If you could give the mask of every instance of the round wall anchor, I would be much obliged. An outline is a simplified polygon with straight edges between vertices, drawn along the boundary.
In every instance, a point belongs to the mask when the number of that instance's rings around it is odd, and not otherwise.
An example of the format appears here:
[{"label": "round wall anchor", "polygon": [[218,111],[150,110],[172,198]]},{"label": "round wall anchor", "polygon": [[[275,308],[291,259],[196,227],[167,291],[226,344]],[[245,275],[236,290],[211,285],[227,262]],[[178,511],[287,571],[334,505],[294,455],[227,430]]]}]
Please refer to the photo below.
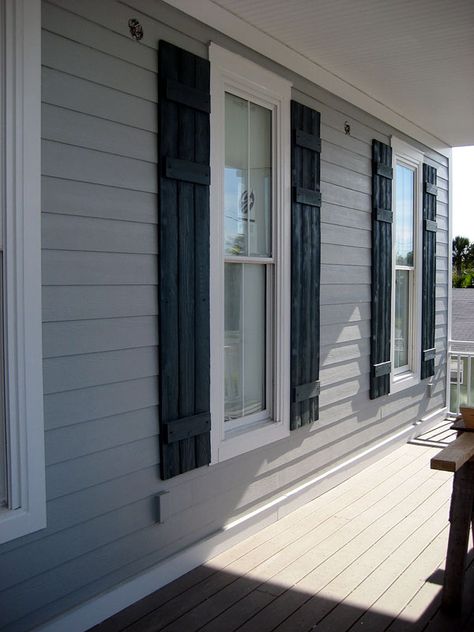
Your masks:
[{"label": "round wall anchor", "polygon": [[143,37],[143,28],[142,26],[137,19],[133,18],[130,18],[128,22],[129,29],[130,31],[131,37],[137,41],[140,41]]}]

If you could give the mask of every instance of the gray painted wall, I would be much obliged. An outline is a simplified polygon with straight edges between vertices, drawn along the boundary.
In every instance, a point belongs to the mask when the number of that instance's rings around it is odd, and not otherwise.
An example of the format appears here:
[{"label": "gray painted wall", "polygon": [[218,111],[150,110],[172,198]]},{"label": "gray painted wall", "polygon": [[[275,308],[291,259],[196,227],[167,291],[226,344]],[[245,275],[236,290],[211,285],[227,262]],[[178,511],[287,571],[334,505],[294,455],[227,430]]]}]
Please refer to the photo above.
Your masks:
[{"label": "gray painted wall", "polygon": [[[0,547],[0,625],[14,631],[27,630],[143,570],[197,540],[278,492],[337,462],[445,404],[443,353],[446,349],[448,239],[446,158],[428,150],[429,162],[438,168],[437,305],[437,356],[433,395],[429,400],[426,383],[400,395],[369,401],[371,138],[388,142],[393,129],[293,74],[154,0],[54,0],[43,3],[43,323],[48,528]],[[289,439],[210,468],[203,468],[163,483],[158,477],[156,228],[157,44],[160,37],[205,57],[210,38],[289,77],[294,82],[294,97],[322,112],[322,162],[321,419],[314,427],[293,432]],[[165,524],[156,525],[153,496],[162,489],[169,490],[169,514]],[[128,18],[138,17],[146,35],[140,44],[129,39]],[[345,120],[351,122],[351,136],[344,135]]]}]

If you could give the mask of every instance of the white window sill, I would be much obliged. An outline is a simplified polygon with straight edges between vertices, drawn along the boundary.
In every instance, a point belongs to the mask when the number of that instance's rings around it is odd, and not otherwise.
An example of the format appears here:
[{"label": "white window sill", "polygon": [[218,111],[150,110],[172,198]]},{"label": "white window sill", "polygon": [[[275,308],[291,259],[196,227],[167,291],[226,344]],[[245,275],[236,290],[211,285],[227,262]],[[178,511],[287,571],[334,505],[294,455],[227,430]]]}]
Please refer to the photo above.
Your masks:
[{"label": "white window sill", "polygon": [[16,509],[0,508],[0,544],[5,543],[33,532],[37,531],[46,527],[46,506],[41,501],[36,503],[28,510],[22,508]]},{"label": "white window sill", "polygon": [[415,386],[420,383],[420,379],[419,374],[412,372],[405,372],[407,373],[402,373],[395,376],[392,381],[390,392],[394,394]]},{"label": "white window sill", "polygon": [[266,420],[254,425],[251,427],[247,426],[230,430],[225,433],[224,439],[220,442],[214,463],[220,462],[280,440],[289,436],[290,433],[288,424]]}]

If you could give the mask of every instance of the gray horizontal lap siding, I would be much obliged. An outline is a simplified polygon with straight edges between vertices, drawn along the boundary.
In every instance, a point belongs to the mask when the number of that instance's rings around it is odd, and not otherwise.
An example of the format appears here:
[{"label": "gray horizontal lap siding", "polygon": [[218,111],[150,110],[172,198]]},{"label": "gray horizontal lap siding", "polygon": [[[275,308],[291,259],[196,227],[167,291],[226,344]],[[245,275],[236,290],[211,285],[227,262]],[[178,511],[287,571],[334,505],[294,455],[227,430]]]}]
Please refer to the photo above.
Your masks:
[{"label": "gray horizontal lap siding", "polygon": [[[250,56],[294,81],[293,98],[321,112],[322,161],[321,372],[320,420],[312,428],[299,430],[286,440],[213,467],[199,469],[163,483],[158,477],[157,302],[157,156],[157,41],[162,38],[205,57],[209,38],[225,46],[228,40],[153,0],[130,0],[125,4],[111,0],[54,0],[43,3],[42,131],[43,135],[43,324],[48,528],[0,547],[0,624],[15,632],[26,630],[111,587],[192,543],[288,487],[380,440],[444,403],[445,367],[438,354],[432,399],[427,399],[425,383],[410,391],[375,402],[369,400],[371,195],[371,139],[387,142],[394,129],[254,54]],[[438,198],[436,342],[439,351],[446,349],[447,267],[447,160],[429,151],[430,163],[438,169]],[[162,526],[155,523],[154,494],[169,489],[169,515]],[[146,34],[140,45],[129,38],[127,22],[131,16],[139,18]],[[351,123],[351,135],[344,134],[344,121]],[[246,51],[233,41],[231,49]]]}]

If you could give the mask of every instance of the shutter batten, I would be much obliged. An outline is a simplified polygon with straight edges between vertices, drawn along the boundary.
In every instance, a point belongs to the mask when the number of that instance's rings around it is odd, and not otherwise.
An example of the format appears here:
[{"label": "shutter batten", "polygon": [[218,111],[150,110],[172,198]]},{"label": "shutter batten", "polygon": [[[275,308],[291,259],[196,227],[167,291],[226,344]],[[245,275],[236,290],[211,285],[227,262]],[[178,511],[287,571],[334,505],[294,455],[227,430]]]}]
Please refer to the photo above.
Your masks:
[{"label": "shutter batten", "polygon": [[292,396],[290,426],[292,430],[315,421],[319,418],[320,305],[320,208],[321,204],[320,181],[320,114],[308,107],[292,101],[291,105],[292,133],[292,178],[293,196],[291,216],[292,245],[291,284],[291,382]]},{"label": "shutter batten", "polygon": [[437,169],[429,165],[423,163],[423,249],[422,272],[422,322],[421,379],[434,375],[434,361],[436,352],[435,345],[435,297],[436,275],[436,234],[437,226],[436,221],[437,189]]},{"label": "shutter batten", "polygon": [[373,139],[372,152],[373,164],[372,187],[372,256],[371,349],[370,394],[371,400],[390,393],[391,353],[391,304],[392,282],[392,224],[393,220],[392,199],[392,147]]},{"label": "shutter batten", "polygon": [[166,479],[210,462],[209,303],[209,150],[210,144],[209,115],[205,97],[209,98],[209,62],[166,42],[159,42],[159,160],[161,166],[159,176],[159,287],[160,419],[161,477]]}]

